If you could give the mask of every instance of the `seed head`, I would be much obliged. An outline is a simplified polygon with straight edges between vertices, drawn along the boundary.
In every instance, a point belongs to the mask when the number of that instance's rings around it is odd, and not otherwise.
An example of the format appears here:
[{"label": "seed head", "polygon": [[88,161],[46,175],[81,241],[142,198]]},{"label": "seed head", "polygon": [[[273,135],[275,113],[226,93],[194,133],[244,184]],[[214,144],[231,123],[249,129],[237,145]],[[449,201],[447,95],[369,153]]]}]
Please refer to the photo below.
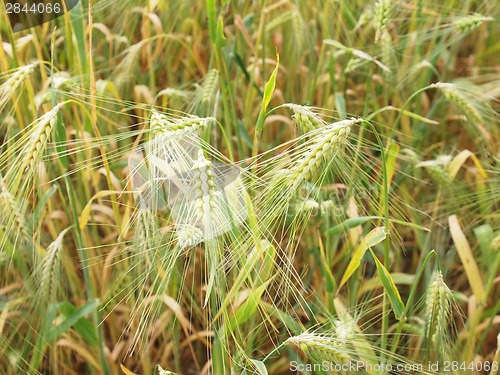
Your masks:
[{"label": "seed head", "polygon": [[35,121],[34,126],[34,130],[22,151],[21,155],[23,155],[23,170],[33,169],[40,159],[45,148],[51,133],[55,125],[57,120],[56,116],[62,104],[59,104]]},{"label": "seed head", "polygon": [[329,125],[321,129],[320,133],[315,138],[315,142],[313,142],[309,148],[299,160],[296,167],[294,168],[292,181],[301,181],[304,179],[308,179],[320,165],[325,158],[338,150],[345,142],[350,131],[350,127],[354,124],[363,121],[360,119],[350,119],[337,122]]},{"label": "seed head", "polygon": [[181,249],[188,247],[191,247],[203,241],[204,239],[204,234],[202,230],[192,225],[187,224],[182,226],[182,228],[177,231],[177,236],[178,244]]},{"label": "seed head", "polygon": [[218,86],[219,82],[219,74],[216,69],[212,69],[207,75],[203,84],[202,87],[201,102],[204,103],[210,102],[214,98],[217,91]]},{"label": "seed head", "polygon": [[377,42],[380,38],[383,31],[387,29],[387,26],[389,22],[391,11],[391,0],[378,0],[375,5],[375,26],[376,34],[375,39]]},{"label": "seed head", "polygon": [[34,63],[19,67],[0,87],[0,111],[4,107],[5,103],[13,96],[26,79],[30,76],[34,69],[39,63],[35,61]]},{"label": "seed head", "polygon": [[344,339],[339,339],[316,334],[307,331],[297,336],[292,337],[286,340],[285,345],[294,344],[303,350],[305,354],[312,359],[320,362],[324,360],[336,363],[344,363],[349,360],[349,352],[346,347]]},{"label": "seed head", "polygon": [[163,114],[153,110],[150,122],[151,129],[155,129],[155,136],[159,137],[181,135],[191,131],[197,130],[205,127],[211,122],[216,120],[210,117],[202,118],[192,115],[179,118],[170,118]]},{"label": "seed head", "polygon": [[324,126],[327,124],[319,116],[310,109],[310,107],[293,104],[285,104],[285,107],[289,108],[295,113],[292,117],[295,121],[297,125],[301,130],[305,132],[310,131]]},{"label": "seed head", "polygon": [[425,305],[426,307],[426,335],[434,344],[435,342],[437,348],[443,348],[444,340],[449,339],[449,333],[448,326],[451,315],[451,306],[452,294],[449,288],[444,282],[442,273],[438,271],[435,280],[428,291]]},{"label": "seed head", "polygon": [[194,195],[194,204],[196,221],[202,220],[205,226],[209,225],[210,222],[214,221],[214,225],[217,220],[217,205],[215,200],[216,194],[215,184],[213,180],[212,163],[204,156],[204,152],[200,149],[198,152],[198,159],[193,166],[192,169],[194,173],[193,179],[194,183],[193,189]]},{"label": "seed head", "polygon": [[485,17],[478,13],[474,13],[474,14],[459,18],[453,23],[454,28],[460,33],[467,33],[479,27],[484,22],[493,19],[489,17]]}]

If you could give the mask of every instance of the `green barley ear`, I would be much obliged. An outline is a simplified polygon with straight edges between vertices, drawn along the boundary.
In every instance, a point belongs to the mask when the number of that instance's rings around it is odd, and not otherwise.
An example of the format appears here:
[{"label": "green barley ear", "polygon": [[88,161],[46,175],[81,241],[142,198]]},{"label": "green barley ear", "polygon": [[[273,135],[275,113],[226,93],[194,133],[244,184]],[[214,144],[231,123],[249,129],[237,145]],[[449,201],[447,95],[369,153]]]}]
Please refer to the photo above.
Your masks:
[{"label": "green barley ear", "polygon": [[185,135],[191,131],[203,129],[211,122],[217,121],[213,117],[201,118],[194,115],[188,115],[178,118],[170,117],[155,110],[152,110],[150,122],[150,127],[154,132],[155,136],[180,136]]},{"label": "green barley ear", "polygon": [[294,36],[296,44],[296,48],[293,50],[300,52],[305,44],[305,39],[307,30],[304,19],[302,17],[298,9],[295,7],[291,14],[291,20],[294,32]]},{"label": "green barley ear", "polygon": [[46,103],[50,103],[52,98],[52,89],[59,91],[70,91],[75,82],[67,72],[58,72],[53,75],[50,79],[46,81],[43,91],[36,94],[34,99],[35,107],[38,111],[42,105]]},{"label": "green barley ear", "polygon": [[194,172],[193,180],[197,182],[193,185],[194,193],[195,221],[201,221],[204,226],[208,227],[213,221],[215,226],[217,225],[218,213],[218,206],[214,199],[216,193],[215,184],[213,179],[212,164],[204,155],[204,151],[200,149],[198,152],[198,159],[192,168]]},{"label": "green barley ear", "polygon": [[391,0],[377,0],[375,7],[375,28],[376,32],[375,41],[379,41],[381,37],[383,32],[387,29],[387,26],[389,22],[391,14]]},{"label": "green barley ear", "polygon": [[189,98],[189,97],[192,93],[189,91],[178,89],[168,87],[168,88],[164,89],[159,92],[158,91],[157,97],[159,97],[164,96],[168,98],[175,99],[185,100]]},{"label": "green barley ear", "polygon": [[[391,69],[395,66],[396,61],[396,57],[394,51],[393,42],[392,38],[390,34],[386,29],[381,32],[380,43],[382,56],[381,54],[381,61],[383,64]],[[389,83],[395,79],[395,75],[390,72],[383,70],[384,77]]]},{"label": "green barley ear", "polygon": [[219,83],[219,72],[215,69],[211,69],[207,74],[201,88],[201,103],[207,103],[213,101],[217,92]]},{"label": "green barley ear", "polygon": [[[0,160],[0,168],[8,165],[8,169],[5,174],[3,194],[4,200],[0,206],[0,211],[5,221],[5,233],[15,233],[20,231],[19,225],[27,220],[24,219],[28,205],[28,201],[26,197],[31,186],[29,185],[34,175],[42,157],[52,131],[56,123],[56,116],[60,109],[65,103],[61,103],[33,122],[27,132],[19,138],[13,146],[1,155]],[[15,206],[10,206],[6,203],[12,198],[16,202]],[[7,164],[7,160],[11,157],[16,158],[11,165]],[[27,240],[30,236],[26,231],[22,236]],[[6,235],[2,237],[2,246],[6,239]]]},{"label": "green barley ear", "polygon": [[326,201],[322,201],[320,205],[320,211],[323,216],[333,215],[334,213],[335,208],[335,204],[333,200],[324,200]]},{"label": "green barley ear", "polygon": [[113,79],[116,83],[116,87],[120,90],[123,91],[131,86],[133,82],[133,70],[141,50],[149,41],[147,40],[143,40],[129,47],[121,54],[124,54],[124,57],[120,63],[116,67],[112,75]]},{"label": "green barley ear", "polygon": [[298,202],[299,212],[303,213],[307,213],[311,211],[317,210],[320,208],[320,204],[315,200],[310,198]]},{"label": "green barley ear", "polygon": [[478,129],[485,139],[491,140],[491,136],[485,126],[486,124],[484,119],[480,112],[480,105],[471,95],[467,95],[464,90],[461,90],[460,87],[451,83],[438,82],[432,85],[438,89],[443,93],[447,100],[456,106],[467,118],[472,125]]},{"label": "green barley ear", "polygon": [[177,231],[176,230],[177,236],[178,246],[183,249],[185,248],[194,246],[199,243],[203,242],[204,238],[204,234],[202,230],[192,225],[186,224],[187,225],[178,226]]},{"label": "green barley ear", "polygon": [[485,17],[478,13],[474,13],[474,14],[458,18],[453,24],[453,27],[460,33],[464,34],[472,31],[477,28],[481,26],[483,22],[493,20],[493,17]]},{"label": "green barley ear", "polygon": [[348,75],[359,70],[362,66],[368,63],[368,60],[358,57],[356,57],[352,56],[349,60],[346,66],[345,73],[347,75]]},{"label": "green barley ear", "polygon": [[437,159],[421,162],[416,165],[417,168],[424,167],[427,171],[437,183],[441,186],[445,187],[449,186],[451,182],[451,178],[447,168],[452,159],[450,155],[441,155],[436,158]]},{"label": "green barley ear", "polygon": [[35,62],[33,63],[19,67],[0,87],[0,111],[2,111],[5,105],[10,98],[15,96],[15,95],[22,86],[25,81],[32,73],[39,62]]},{"label": "green barley ear", "polygon": [[157,367],[158,371],[157,375],[176,375],[175,373],[167,370],[165,370],[160,366],[158,365]]},{"label": "green barley ear", "polygon": [[[4,211],[9,213],[13,215],[14,222],[13,229],[8,231],[10,235],[14,234],[14,239],[16,243],[19,235],[21,242],[27,242],[32,239],[32,235],[28,231],[28,224],[25,217],[21,212],[13,196],[9,191],[1,175],[0,176],[0,212]],[[8,221],[3,217],[2,220]]]},{"label": "green barley ear", "polygon": [[293,344],[300,348],[309,358],[320,363],[323,361],[329,361],[333,363],[345,363],[350,360],[350,351],[346,346],[345,340],[335,338],[313,333],[307,331],[299,335],[290,338],[285,341],[285,345]]},{"label": "green barley ear", "polygon": [[63,242],[65,234],[69,231],[70,228],[65,228],[59,235],[46,249],[45,253],[42,257],[38,273],[39,277],[38,283],[39,287],[40,302],[56,302],[61,285],[60,279],[61,275],[61,260],[63,249]]},{"label": "green barley ear", "polygon": [[311,107],[304,106],[288,103],[283,106],[292,110],[294,114],[292,117],[294,120],[297,126],[301,131],[306,132],[325,126],[326,122],[320,118],[317,114],[312,111]]},{"label": "green barley ear", "polygon": [[351,126],[362,121],[361,119],[355,119],[351,119],[340,121],[329,125],[323,128],[314,141],[302,155],[295,166],[292,171],[292,182],[296,183],[305,179],[309,179],[313,173],[317,170],[323,160],[328,159],[331,155],[339,150],[346,142]]},{"label": "green barley ear", "polygon": [[23,162],[23,169],[29,169],[34,168],[42,156],[44,150],[57,120],[56,116],[60,107],[56,106],[51,110],[38,119],[35,125],[35,129],[23,150],[24,159]]},{"label": "green barley ear", "polygon": [[134,233],[134,239],[136,250],[138,254],[138,257],[132,257],[131,261],[139,263],[143,261],[145,265],[151,266],[154,262],[151,258],[151,249],[153,249],[157,246],[156,241],[157,224],[156,223],[153,211],[149,210],[139,209],[136,215],[136,229]]},{"label": "green barley ear", "polygon": [[361,14],[356,24],[355,29],[356,30],[363,26],[370,24],[373,20],[374,18],[374,14],[372,9],[371,8],[367,8]]},{"label": "green barley ear", "polygon": [[427,293],[425,304],[425,335],[430,348],[432,345],[432,350],[441,355],[445,355],[448,342],[451,338],[450,322],[452,317],[452,302],[453,298],[450,290],[444,281],[442,273],[438,270],[435,281],[432,284]]}]

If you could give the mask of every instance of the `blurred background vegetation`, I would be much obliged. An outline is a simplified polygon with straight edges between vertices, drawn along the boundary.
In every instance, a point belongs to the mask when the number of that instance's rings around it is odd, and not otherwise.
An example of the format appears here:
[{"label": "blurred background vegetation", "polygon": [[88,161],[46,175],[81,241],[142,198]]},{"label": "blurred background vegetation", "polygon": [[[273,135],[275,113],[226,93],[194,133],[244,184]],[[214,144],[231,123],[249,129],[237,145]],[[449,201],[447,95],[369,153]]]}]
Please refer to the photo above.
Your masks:
[{"label": "blurred background vegetation", "polygon": [[[0,374],[83,374],[158,373],[157,365],[180,374],[224,374],[255,373],[290,374],[289,361],[308,362],[308,349],[298,341],[273,352],[278,345],[308,329],[340,337],[335,321],[356,322],[354,343],[369,341],[374,363],[389,358],[419,362],[428,359],[490,362],[499,359],[497,336],[500,331],[500,209],[499,122],[500,72],[499,5],[495,0],[397,1],[382,0],[176,1],[100,1],[83,1],[62,17],[26,31],[12,32],[2,3],[0,34],[0,114],[2,149],[0,288]],[[304,133],[300,125],[320,118],[324,124],[353,117],[369,120],[376,130],[364,125],[351,128],[351,152],[321,184],[303,187],[315,195],[284,220],[289,232],[265,227],[276,221],[260,218],[250,226],[253,240],[238,247],[250,254],[255,245],[262,251],[258,267],[245,269],[246,255],[219,265],[225,284],[221,299],[229,295],[233,307],[213,305],[205,312],[205,248],[199,243],[188,258],[178,258],[167,288],[153,297],[162,300],[145,329],[147,338],[132,350],[142,323],[139,306],[150,294],[155,279],[165,277],[160,260],[171,248],[159,242],[149,258],[141,250],[153,237],[140,222],[132,195],[119,193],[128,189],[128,157],[148,136],[152,108],[172,116],[213,117],[220,123],[202,136],[220,154],[245,167],[251,158],[262,152],[261,164],[270,166],[281,145]],[[438,265],[430,250],[434,248],[440,271],[453,296],[443,323],[427,315]],[[369,232],[382,226],[386,199],[392,220],[384,240],[366,244]],[[226,338],[213,325],[219,308],[228,312],[220,326],[239,324],[237,332]],[[377,253],[400,294],[396,297],[379,278]],[[163,217],[150,220],[171,244],[172,222]],[[349,263],[362,248],[361,264],[346,278]],[[401,322],[391,311],[400,299],[406,308]],[[449,327],[440,333],[445,341],[435,341],[429,327],[439,327]],[[270,287],[274,273],[283,275],[283,286]],[[451,373],[492,374],[496,371],[458,370]],[[266,254],[271,257],[273,271],[266,273]],[[275,87],[267,96],[266,83],[275,80]],[[240,283],[241,269],[251,275]],[[385,152],[379,149],[376,135],[380,135]],[[247,312],[237,309],[246,303]]]}]

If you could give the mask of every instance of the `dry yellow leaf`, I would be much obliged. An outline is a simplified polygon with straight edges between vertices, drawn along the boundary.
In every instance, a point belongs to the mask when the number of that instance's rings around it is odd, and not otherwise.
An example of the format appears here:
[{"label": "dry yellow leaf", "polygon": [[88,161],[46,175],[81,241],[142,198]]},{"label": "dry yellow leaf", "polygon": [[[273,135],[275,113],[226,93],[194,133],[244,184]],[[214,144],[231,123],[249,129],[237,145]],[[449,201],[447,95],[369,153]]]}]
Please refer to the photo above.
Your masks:
[{"label": "dry yellow leaf", "polygon": [[475,261],[469,244],[461,228],[456,215],[451,215],[448,219],[452,238],[460,258],[464,267],[465,271],[473,292],[479,302],[482,303],[485,296],[484,288],[478,267]]}]

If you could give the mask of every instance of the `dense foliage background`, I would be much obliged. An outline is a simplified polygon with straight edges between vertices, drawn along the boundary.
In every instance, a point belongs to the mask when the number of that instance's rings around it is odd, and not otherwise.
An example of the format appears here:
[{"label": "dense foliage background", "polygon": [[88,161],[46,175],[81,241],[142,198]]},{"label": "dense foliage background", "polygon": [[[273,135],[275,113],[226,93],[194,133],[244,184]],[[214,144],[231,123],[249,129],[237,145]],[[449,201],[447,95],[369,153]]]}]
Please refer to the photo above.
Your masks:
[{"label": "dense foliage background", "polygon": [[[0,374],[77,374],[164,373],[193,374],[290,374],[290,361],[305,365],[323,361],[410,364],[455,360],[469,368],[449,368],[455,374],[497,374],[492,362],[499,361],[500,291],[500,206],[499,123],[500,73],[499,6],[495,0],[399,1],[382,0],[178,1],[100,1],[82,1],[68,14],[35,28],[13,34],[2,4],[0,63],[1,202],[0,301]],[[154,208],[139,205],[132,154],[141,154],[170,181],[167,211],[153,191],[146,199]],[[209,203],[226,176],[235,190],[231,203]],[[186,200],[174,191],[182,181],[198,181],[189,188],[202,190]],[[446,373],[443,367],[403,373]],[[237,222],[220,219],[223,205]]]}]

